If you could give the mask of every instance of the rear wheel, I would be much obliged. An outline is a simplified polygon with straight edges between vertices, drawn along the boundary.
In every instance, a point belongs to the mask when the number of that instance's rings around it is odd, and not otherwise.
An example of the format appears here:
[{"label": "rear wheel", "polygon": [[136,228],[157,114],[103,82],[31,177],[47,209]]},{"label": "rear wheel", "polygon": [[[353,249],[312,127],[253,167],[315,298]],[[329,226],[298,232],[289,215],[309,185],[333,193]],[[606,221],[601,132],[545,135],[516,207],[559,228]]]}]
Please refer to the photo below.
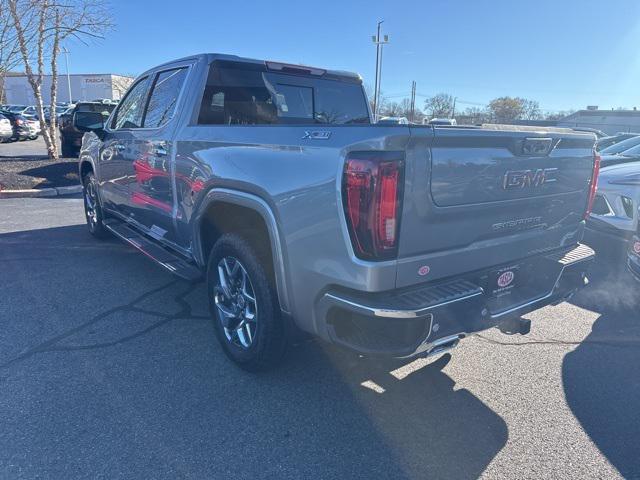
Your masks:
[{"label": "rear wheel", "polygon": [[264,371],[272,368],[280,362],[285,352],[288,341],[288,334],[280,309],[275,288],[268,276],[263,265],[255,251],[245,239],[236,234],[225,234],[215,244],[209,257],[207,276],[207,286],[211,311],[217,336],[226,355],[234,362],[242,368],[249,371]]},{"label": "rear wheel", "polygon": [[99,201],[97,183],[93,172],[90,172],[83,177],[83,194],[85,215],[89,231],[94,237],[102,239],[108,237],[108,233],[103,223],[104,215]]}]

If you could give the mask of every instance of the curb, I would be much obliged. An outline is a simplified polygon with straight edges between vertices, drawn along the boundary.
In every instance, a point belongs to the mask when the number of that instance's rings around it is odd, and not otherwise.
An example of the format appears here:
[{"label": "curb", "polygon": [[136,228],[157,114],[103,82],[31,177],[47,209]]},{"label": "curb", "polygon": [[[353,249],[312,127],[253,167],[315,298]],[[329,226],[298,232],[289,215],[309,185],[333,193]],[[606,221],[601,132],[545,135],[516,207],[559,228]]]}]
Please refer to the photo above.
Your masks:
[{"label": "curb", "polygon": [[75,186],[71,186],[37,189],[11,190],[0,190],[0,199],[5,198],[28,198],[49,197],[53,197],[78,193],[82,192],[82,185],[77,185]]}]

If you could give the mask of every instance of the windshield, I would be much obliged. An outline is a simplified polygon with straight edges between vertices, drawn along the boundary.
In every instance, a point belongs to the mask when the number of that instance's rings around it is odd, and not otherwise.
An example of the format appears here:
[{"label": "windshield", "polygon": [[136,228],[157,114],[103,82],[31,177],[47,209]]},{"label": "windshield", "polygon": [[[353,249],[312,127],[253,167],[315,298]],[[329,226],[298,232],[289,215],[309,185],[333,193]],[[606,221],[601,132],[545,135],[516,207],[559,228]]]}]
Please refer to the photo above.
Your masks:
[{"label": "windshield", "polygon": [[640,155],[640,143],[628,149],[623,150],[625,151],[620,152],[620,155],[623,155],[636,156]]},{"label": "windshield", "polygon": [[602,149],[600,153],[603,155],[609,155],[618,154],[635,146],[640,144],[640,136],[636,136]]},{"label": "windshield", "polygon": [[15,105],[9,107],[8,110],[13,113],[19,113],[26,109],[28,107],[26,106]]}]

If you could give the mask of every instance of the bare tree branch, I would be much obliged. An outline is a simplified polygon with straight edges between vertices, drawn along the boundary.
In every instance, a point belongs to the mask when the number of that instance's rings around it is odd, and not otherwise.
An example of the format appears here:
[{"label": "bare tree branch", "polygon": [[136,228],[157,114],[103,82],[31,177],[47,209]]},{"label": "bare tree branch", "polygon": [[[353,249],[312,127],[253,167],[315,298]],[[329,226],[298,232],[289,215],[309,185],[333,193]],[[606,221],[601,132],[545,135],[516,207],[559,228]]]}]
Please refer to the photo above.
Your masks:
[{"label": "bare tree branch", "polygon": [[[57,137],[57,123],[55,113],[55,106],[57,98],[58,74],[58,58],[63,41],[72,38],[86,44],[86,39],[99,39],[113,27],[110,14],[103,0],[0,0],[0,12],[9,11],[8,33],[7,38],[12,35],[14,48],[19,54],[21,63],[24,67],[27,79],[33,91],[43,136],[50,158],[58,158]],[[50,93],[50,125],[46,124],[45,119],[42,86],[45,75],[45,61],[49,62],[51,78]],[[2,14],[0,14],[0,40],[2,36]],[[0,64],[0,74],[2,71],[2,64]]]}]

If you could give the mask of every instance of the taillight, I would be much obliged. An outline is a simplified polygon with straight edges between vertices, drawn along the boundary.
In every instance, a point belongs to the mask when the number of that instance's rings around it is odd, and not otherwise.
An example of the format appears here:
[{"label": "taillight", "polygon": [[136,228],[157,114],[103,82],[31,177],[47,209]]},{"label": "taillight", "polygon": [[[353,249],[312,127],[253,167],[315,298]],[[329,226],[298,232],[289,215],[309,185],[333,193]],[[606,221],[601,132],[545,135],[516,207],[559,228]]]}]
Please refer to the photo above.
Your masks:
[{"label": "taillight", "polygon": [[399,223],[401,208],[404,163],[402,152],[351,152],[346,161],[343,180],[343,199],[346,218],[353,247],[357,256],[366,259],[384,259],[396,256],[398,243]]},{"label": "taillight", "polygon": [[22,125],[24,123],[23,120],[22,120],[18,118],[17,117],[15,121],[16,125]]},{"label": "taillight", "polygon": [[595,199],[597,190],[599,173],[600,171],[601,158],[599,154],[594,153],[594,166],[590,186],[588,199],[587,206],[583,219],[586,220],[589,216],[591,214]]}]

